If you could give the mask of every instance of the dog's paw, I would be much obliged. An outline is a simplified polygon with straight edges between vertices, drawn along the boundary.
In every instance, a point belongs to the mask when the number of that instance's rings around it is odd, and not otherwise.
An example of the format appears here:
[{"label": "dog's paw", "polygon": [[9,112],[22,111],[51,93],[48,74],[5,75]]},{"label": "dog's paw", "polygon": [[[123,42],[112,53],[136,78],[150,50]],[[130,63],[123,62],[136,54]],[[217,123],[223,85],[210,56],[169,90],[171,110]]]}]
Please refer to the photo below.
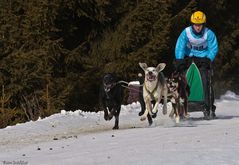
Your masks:
[{"label": "dog's paw", "polygon": [[109,116],[108,115],[104,115],[104,118],[106,121],[109,120]]},{"label": "dog's paw", "polygon": [[143,116],[139,119],[142,121],[146,120],[146,118],[147,117]]},{"label": "dog's paw", "polygon": [[179,123],[180,119],[180,117],[178,116],[175,117],[175,122],[178,123]]},{"label": "dog's paw", "polygon": [[119,126],[115,126],[111,129],[116,130],[114,129],[119,129]]},{"label": "dog's paw", "polygon": [[153,121],[149,121],[149,125],[150,127],[153,123]]},{"label": "dog's paw", "polygon": [[152,114],[156,114],[158,111],[158,110],[154,108],[152,111]]},{"label": "dog's paw", "polygon": [[141,111],[137,114],[140,116],[141,116],[145,113],[142,111]]},{"label": "dog's paw", "polygon": [[190,116],[191,115],[187,113],[183,115],[183,118],[188,119]]},{"label": "dog's paw", "polygon": [[156,118],[157,114],[158,113],[153,113],[152,116],[152,118]]},{"label": "dog's paw", "polygon": [[108,116],[108,120],[111,120],[113,118],[113,114],[110,113]]}]

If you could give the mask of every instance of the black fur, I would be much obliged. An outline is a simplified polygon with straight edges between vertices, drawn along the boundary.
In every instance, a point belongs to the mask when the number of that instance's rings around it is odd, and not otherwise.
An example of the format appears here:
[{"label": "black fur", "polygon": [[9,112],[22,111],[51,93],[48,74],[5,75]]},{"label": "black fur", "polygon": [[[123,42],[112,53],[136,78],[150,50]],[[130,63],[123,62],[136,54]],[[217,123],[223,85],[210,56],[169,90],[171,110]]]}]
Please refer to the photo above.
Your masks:
[{"label": "black fur", "polygon": [[99,97],[100,107],[103,109],[104,113],[104,119],[107,120],[111,120],[113,117],[114,115],[115,119],[115,124],[113,128],[114,129],[118,129],[119,127],[119,116],[121,108],[121,106],[123,98],[123,91],[122,86],[118,83],[118,79],[115,74],[109,73],[103,77],[102,83],[100,88]]}]

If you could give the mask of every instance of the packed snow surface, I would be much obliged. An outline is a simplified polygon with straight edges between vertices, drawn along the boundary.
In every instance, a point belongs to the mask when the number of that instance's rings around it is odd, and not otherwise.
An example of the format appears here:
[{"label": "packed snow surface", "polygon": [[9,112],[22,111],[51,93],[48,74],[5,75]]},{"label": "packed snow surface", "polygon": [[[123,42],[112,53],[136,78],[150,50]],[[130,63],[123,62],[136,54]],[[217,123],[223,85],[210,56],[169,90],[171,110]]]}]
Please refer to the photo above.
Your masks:
[{"label": "packed snow surface", "polygon": [[216,112],[218,119],[212,120],[202,120],[203,115],[202,112],[191,112],[189,119],[176,124],[168,115],[163,115],[160,110],[154,122],[149,128],[147,121],[140,121],[138,114],[140,107],[139,103],[135,103],[128,105],[122,105],[120,117],[119,130],[112,130],[114,123],[114,118],[110,121],[104,121],[103,112],[93,113],[86,113],[79,110],[73,112],[69,112],[62,110],[61,113],[33,122],[33,121],[8,127],[0,130],[0,164],[43,165],[63,165],[67,164],[72,165],[139,165],[155,165],[155,164],[168,165],[239,165],[239,96],[229,90],[226,94],[216,101],[217,108]]}]

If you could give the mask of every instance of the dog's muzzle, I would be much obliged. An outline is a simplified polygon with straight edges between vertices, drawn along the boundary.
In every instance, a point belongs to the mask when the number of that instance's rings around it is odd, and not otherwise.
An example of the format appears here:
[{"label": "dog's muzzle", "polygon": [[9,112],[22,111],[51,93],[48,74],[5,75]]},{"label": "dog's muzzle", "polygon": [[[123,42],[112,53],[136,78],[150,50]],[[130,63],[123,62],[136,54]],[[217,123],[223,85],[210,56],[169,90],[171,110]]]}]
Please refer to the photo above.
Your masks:
[{"label": "dog's muzzle", "polygon": [[155,81],[156,79],[156,75],[152,74],[147,74],[147,77],[146,77],[148,81]]},{"label": "dog's muzzle", "polygon": [[113,88],[115,84],[104,84],[104,88],[105,92],[108,92]]},{"label": "dog's muzzle", "polygon": [[173,92],[178,90],[178,83],[174,81],[176,80],[174,79],[169,79],[168,86],[169,91]]}]

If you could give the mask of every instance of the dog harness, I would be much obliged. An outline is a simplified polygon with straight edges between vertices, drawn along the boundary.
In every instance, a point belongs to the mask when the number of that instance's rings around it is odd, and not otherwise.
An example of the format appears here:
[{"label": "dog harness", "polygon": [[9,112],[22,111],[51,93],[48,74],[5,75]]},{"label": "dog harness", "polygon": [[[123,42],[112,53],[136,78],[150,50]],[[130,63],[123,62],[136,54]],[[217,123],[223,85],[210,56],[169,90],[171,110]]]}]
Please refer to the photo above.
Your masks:
[{"label": "dog harness", "polygon": [[160,82],[164,87],[165,83],[164,80],[165,78],[163,73],[161,71],[158,76],[159,76],[159,79],[157,80],[157,84],[155,88],[154,88],[152,92],[149,91],[146,86],[144,82],[144,85],[143,85],[147,92],[150,96],[151,100],[155,100],[154,96],[153,95],[156,91],[159,85]]},{"label": "dog harness", "polygon": [[147,92],[150,96],[151,100],[155,100],[154,96],[153,95],[156,91],[158,87],[158,82],[155,88],[154,88],[152,92],[150,92],[147,88],[145,84],[144,83],[144,87]]}]

